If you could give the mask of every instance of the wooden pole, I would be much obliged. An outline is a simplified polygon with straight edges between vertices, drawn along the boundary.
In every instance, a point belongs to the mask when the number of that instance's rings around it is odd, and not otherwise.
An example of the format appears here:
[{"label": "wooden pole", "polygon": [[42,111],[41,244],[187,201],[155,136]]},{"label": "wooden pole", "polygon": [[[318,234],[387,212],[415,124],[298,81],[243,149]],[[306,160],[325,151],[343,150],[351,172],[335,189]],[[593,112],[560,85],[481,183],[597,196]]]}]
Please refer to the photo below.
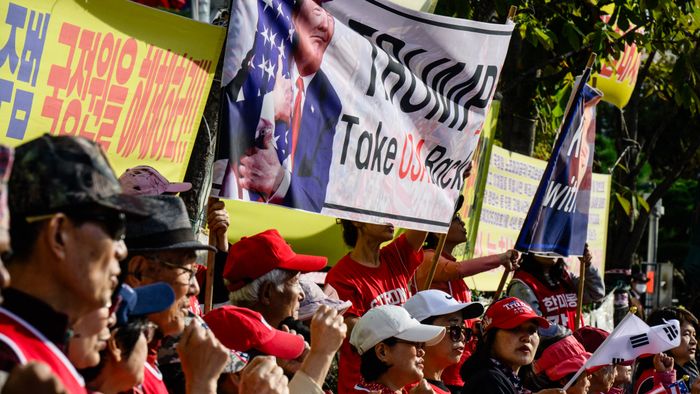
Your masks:
[{"label": "wooden pole", "polygon": [[500,296],[504,289],[505,285],[510,273],[510,271],[506,270],[504,266],[504,271],[493,299],[493,302],[497,301],[500,297]]},{"label": "wooden pole", "polygon": [[509,10],[507,18],[508,21],[513,21],[515,15],[517,11],[517,6],[514,5],[510,7]]},{"label": "wooden pole", "polygon": [[580,261],[580,272],[578,285],[577,302],[577,306],[575,322],[575,329],[581,328],[580,327],[581,320],[583,303],[582,302],[584,289],[585,279],[585,272],[586,266],[585,268],[586,263],[584,261]]},{"label": "wooden pole", "polygon": [[[207,267],[205,285],[204,312],[205,314],[212,310],[213,302],[213,289],[215,269],[215,252],[209,251],[207,253]],[[210,228],[209,230],[209,245],[213,246],[218,249],[217,246],[218,245],[217,236]],[[211,197],[208,200],[208,204],[212,204],[219,200]]]},{"label": "wooden pole", "polygon": [[425,282],[423,287],[418,290],[424,290],[429,289],[434,277],[436,271],[437,265],[438,260],[441,255],[444,248],[447,233],[439,235],[438,239],[438,243],[431,263],[431,268]]}]

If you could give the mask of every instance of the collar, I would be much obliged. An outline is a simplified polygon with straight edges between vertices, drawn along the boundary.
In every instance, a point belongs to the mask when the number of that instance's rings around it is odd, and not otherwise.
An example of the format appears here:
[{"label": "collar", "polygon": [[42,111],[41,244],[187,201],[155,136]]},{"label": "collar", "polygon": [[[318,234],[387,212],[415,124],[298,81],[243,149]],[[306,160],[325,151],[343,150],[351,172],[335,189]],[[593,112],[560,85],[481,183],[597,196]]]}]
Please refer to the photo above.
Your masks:
[{"label": "collar", "polygon": [[[380,383],[372,382],[366,382],[362,377],[360,381],[355,387],[362,391],[377,392],[381,394],[395,394],[395,391],[388,387]],[[404,392],[403,388],[401,391]]]},{"label": "collar", "polygon": [[523,394],[531,394],[531,391],[524,388],[520,379],[513,371],[512,369],[504,365],[497,360],[491,357],[491,361],[497,369],[501,371],[508,379],[518,393]]},{"label": "collar", "polygon": [[51,306],[39,299],[11,287],[3,290],[3,307],[10,311],[27,322],[42,334],[62,351],[66,351],[66,345],[71,333],[68,327],[69,323],[68,315],[55,311]]}]

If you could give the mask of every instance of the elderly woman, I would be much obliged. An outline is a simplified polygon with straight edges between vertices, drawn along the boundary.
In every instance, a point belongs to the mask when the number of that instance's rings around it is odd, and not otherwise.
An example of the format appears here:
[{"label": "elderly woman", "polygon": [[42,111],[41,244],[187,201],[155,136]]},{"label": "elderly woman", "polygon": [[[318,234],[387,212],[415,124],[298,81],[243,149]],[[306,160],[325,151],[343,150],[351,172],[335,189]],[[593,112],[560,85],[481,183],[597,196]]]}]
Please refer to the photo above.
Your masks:
[{"label": "elderly woman", "polygon": [[[474,353],[464,364],[461,371],[462,378],[465,382],[462,392],[466,394],[472,393],[489,394],[521,394],[529,391],[524,389],[518,374],[523,367],[530,368],[540,341],[537,328],[549,328],[549,322],[535,313],[531,307],[517,298],[511,297],[494,302],[488,309],[482,322],[483,336],[480,340]],[[539,393],[562,393],[562,389],[547,389]]]},{"label": "elderly woman", "polygon": [[[424,347],[438,343],[445,334],[445,328],[436,326],[422,324],[412,318],[406,310],[401,307],[390,305],[383,305],[370,310],[357,322],[350,338],[350,343],[361,357],[360,369],[361,377],[355,386],[353,392],[378,392],[382,394],[406,393],[405,386],[423,381],[423,365]],[[415,391],[424,390],[426,382],[422,382],[423,387],[419,386]]]},{"label": "elderly woman", "polygon": [[443,373],[447,368],[459,365],[465,350],[466,343],[471,337],[471,329],[465,325],[465,321],[481,316],[484,310],[483,306],[479,302],[462,303],[443,291],[431,289],[419,292],[409,299],[404,306],[411,316],[423,324],[428,324],[446,328],[446,334],[439,343],[425,348],[424,363],[424,376],[434,392],[438,394],[450,394],[450,390],[443,378]]}]

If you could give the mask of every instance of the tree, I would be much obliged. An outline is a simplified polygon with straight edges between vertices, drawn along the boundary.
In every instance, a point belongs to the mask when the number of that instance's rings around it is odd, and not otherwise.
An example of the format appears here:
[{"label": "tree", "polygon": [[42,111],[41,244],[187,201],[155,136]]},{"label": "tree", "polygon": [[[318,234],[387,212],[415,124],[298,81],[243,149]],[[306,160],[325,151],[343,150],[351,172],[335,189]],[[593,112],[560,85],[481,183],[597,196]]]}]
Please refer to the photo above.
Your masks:
[{"label": "tree", "polygon": [[516,5],[519,10],[515,18],[516,27],[501,78],[498,91],[502,98],[498,137],[507,149],[546,159],[562,117],[574,76],[581,72],[591,51],[609,62],[615,59],[626,44],[635,44],[647,54],[639,71],[632,99],[624,111],[616,110],[601,111],[599,119],[603,133],[612,144],[614,163],[600,163],[613,169],[613,188],[614,196],[608,234],[607,265],[613,268],[628,268],[647,226],[651,206],[664,196],[679,178],[688,177],[700,168],[700,162],[697,151],[700,146],[697,115],[700,108],[698,72],[700,54],[698,50],[698,2],[691,0],[614,0],[563,2],[544,0],[508,0],[459,2],[452,0],[440,0],[435,13],[478,20],[503,22],[509,6]]}]

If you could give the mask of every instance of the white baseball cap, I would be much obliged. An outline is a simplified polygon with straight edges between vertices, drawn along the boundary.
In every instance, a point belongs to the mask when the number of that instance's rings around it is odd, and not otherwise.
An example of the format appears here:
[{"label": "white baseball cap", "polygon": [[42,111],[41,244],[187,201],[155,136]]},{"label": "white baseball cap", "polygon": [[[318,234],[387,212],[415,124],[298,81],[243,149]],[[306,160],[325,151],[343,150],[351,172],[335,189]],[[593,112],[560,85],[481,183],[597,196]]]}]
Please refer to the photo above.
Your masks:
[{"label": "white baseball cap", "polygon": [[455,312],[462,311],[464,319],[476,318],[482,315],[484,311],[483,305],[477,302],[461,303],[456,300],[450,295],[440,290],[430,289],[421,291],[412,296],[405,304],[404,307],[412,317],[419,321],[423,321],[431,317],[445,315]]},{"label": "white baseball cap", "polygon": [[350,342],[357,350],[360,355],[384,340],[394,337],[405,341],[423,343],[430,347],[439,342],[445,334],[445,328],[436,326],[422,324],[411,317],[404,308],[393,305],[383,305],[371,309],[362,316],[353,329],[350,338]]}]

